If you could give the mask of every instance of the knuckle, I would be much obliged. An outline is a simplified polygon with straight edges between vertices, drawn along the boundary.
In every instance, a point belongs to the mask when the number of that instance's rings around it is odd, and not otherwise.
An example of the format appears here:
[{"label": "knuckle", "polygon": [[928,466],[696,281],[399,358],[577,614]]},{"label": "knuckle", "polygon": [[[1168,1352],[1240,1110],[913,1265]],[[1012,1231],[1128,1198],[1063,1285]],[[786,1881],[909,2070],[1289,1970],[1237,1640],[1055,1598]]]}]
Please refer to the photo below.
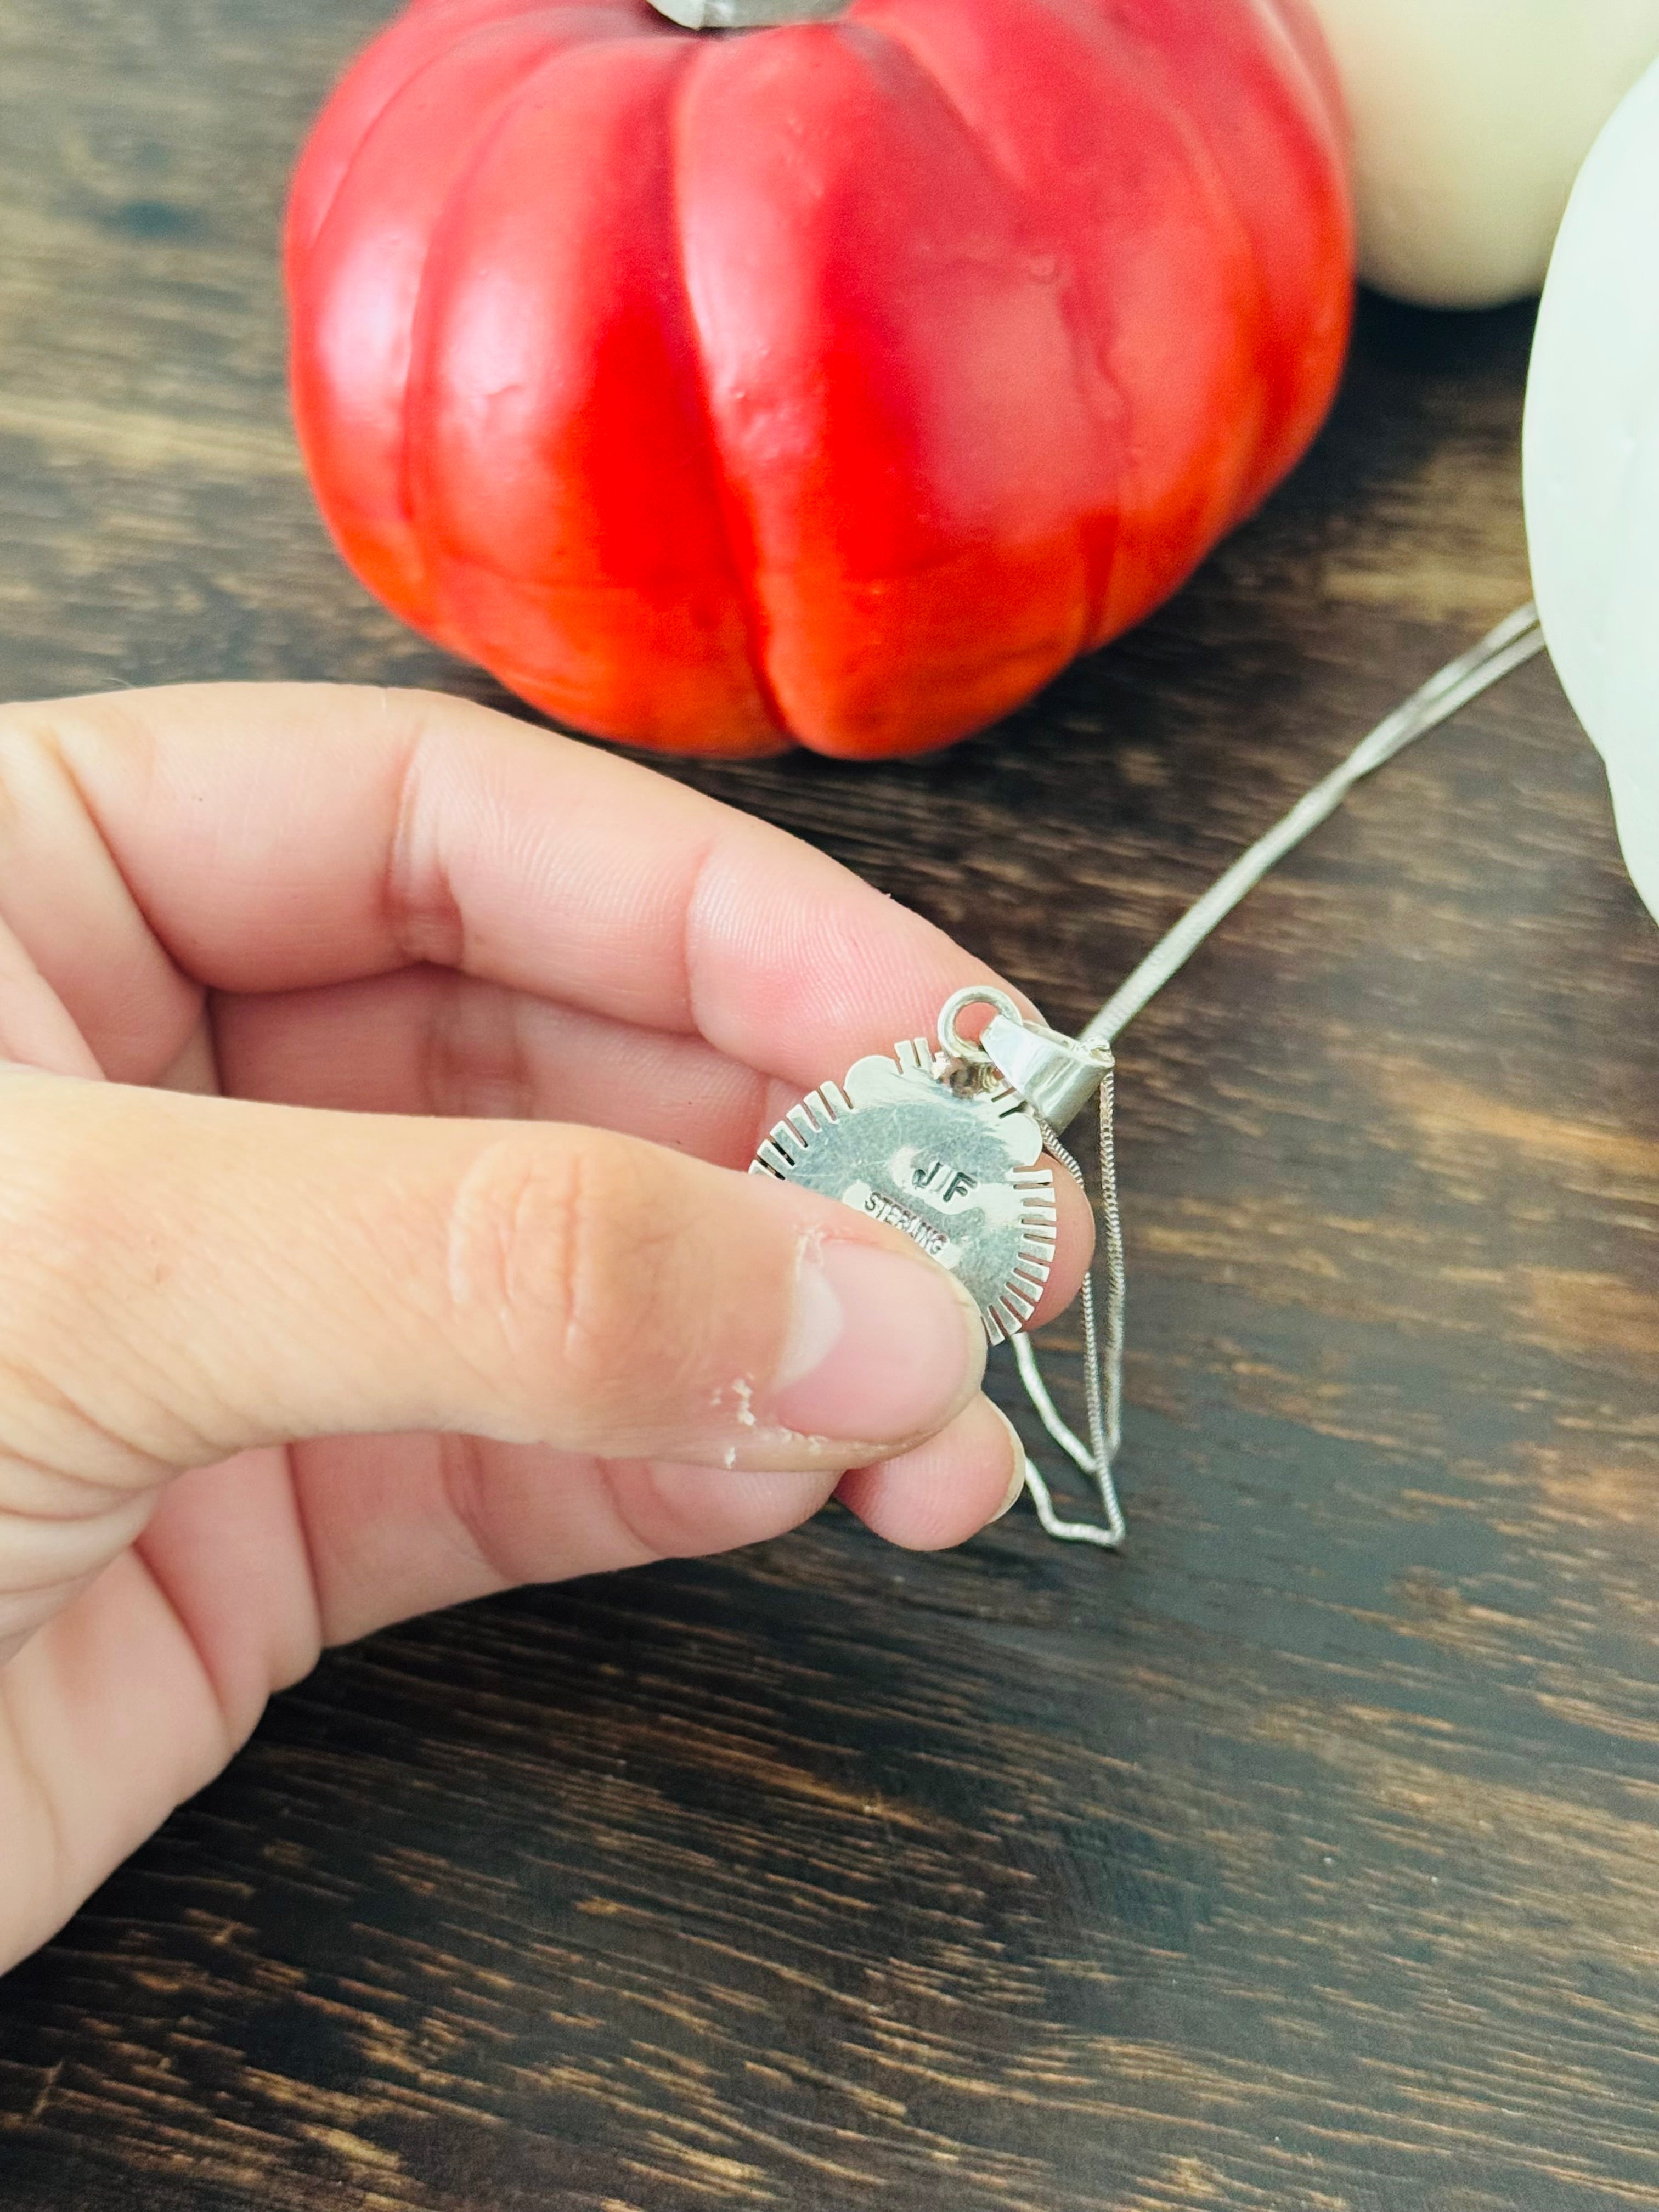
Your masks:
[{"label": "knuckle", "polygon": [[457,1190],[451,1214],[448,1255],[451,1307],[467,1337],[481,1332],[496,1346],[519,1391],[556,1419],[562,1438],[572,1445],[615,1440],[640,1398],[644,1360],[661,1354],[666,1231],[633,1146],[605,1132],[568,1132],[499,1139],[477,1157]]}]

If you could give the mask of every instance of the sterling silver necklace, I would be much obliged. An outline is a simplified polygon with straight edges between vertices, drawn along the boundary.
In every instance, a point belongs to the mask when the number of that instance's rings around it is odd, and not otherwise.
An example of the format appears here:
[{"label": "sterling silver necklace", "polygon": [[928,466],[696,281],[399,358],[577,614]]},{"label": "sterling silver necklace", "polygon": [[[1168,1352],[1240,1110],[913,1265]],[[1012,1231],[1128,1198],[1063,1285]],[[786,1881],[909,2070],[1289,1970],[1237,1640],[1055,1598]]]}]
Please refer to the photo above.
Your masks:
[{"label": "sterling silver necklace", "polygon": [[[1536,654],[1544,644],[1534,605],[1528,602],[1403,702],[1273,827],[1237,860],[1143,959],[1075,1038],[1028,1018],[1000,988],[972,986],[947,1000],[937,1020],[937,1045],[918,1037],[857,1061],[842,1083],[824,1082],[773,1127],[750,1169],[811,1188],[897,1227],[963,1281],[977,1301],[991,1343],[1011,1342],[1023,1384],[1047,1432],[1095,1487],[1100,1521],[1063,1518],[1045,1477],[1028,1461],[1027,1491],[1049,1535],[1116,1550],[1126,1531],[1114,1475],[1121,1430],[1126,1271],[1114,1143],[1114,1041],[1267,873],[1335,811],[1354,786]],[[1093,1100],[1099,1117],[1099,1258],[1105,1280],[1103,1333],[1092,1270],[1082,1290],[1087,1442],[1066,1424],[1047,1389],[1025,1328],[1048,1278],[1057,1234],[1051,1158],[1086,1191],[1086,1177],[1060,1134]],[[963,1034],[961,1016],[981,1006],[990,1012],[976,1039]]]}]

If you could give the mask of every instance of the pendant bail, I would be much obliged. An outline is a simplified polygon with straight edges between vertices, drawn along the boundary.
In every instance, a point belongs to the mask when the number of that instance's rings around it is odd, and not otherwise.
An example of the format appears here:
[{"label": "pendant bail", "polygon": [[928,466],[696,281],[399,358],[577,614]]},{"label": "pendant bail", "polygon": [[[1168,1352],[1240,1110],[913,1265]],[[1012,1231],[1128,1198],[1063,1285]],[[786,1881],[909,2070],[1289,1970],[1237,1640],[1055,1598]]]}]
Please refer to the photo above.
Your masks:
[{"label": "pendant bail", "polygon": [[998,1011],[986,1024],[978,1042],[993,1066],[1051,1128],[1062,1132],[1094,1098],[1115,1062],[1109,1045],[1089,1046],[1043,1025],[1011,1018]]}]

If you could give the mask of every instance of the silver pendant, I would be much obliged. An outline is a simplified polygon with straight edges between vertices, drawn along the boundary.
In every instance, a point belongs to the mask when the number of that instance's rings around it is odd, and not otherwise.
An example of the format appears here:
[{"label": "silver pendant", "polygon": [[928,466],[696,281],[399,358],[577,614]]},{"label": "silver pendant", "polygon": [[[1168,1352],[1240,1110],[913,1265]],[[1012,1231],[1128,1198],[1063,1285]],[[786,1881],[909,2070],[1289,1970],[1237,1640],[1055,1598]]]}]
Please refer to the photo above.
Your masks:
[{"label": "silver pendant", "polygon": [[779,1121],[761,1146],[750,1170],[811,1188],[898,1228],[961,1280],[978,1305],[992,1343],[1015,1337],[1030,1318],[1048,1279],[1057,1242],[1053,1173],[1042,1164],[1043,1132],[1020,1096],[994,1070],[931,1051],[925,1039],[914,1039],[854,1063],[842,1086],[826,1082]]},{"label": "silver pendant", "polygon": [[[1025,1481],[1044,1528],[1053,1536],[1115,1549],[1125,1531],[1111,1473],[1120,1429],[1124,1270],[1112,1129],[1113,1054],[1105,1044],[1086,1045],[1025,1017],[1000,988],[985,984],[957,991],[940,1011],[937,1054],[920,1037],[856,1062],[842,1085],[826,1082],[776,1123],[750,1170],[805,1186],[898,1227],[961,1280],[977,1303],[990,1341],[1011,1340],[1026,1390],[1051,1437],[1094,1482],[1105,1515],[1101,1523],[1062,1518],[1042,1473],[1027,1460]],[[1103,1221],[1108,1270],[1107,1357],[1103,1364],[1091,1277],[1082,1286],[1089,1443],[1077,1437],[1054,1406],[1024,1330],[1048,1282],[1057,1243],[1054,1175],[1042,1162],[1046,1148],[1083,1188],[1084,1173],[1057,1134],[1093,1099],[1099,1110]],[[974,1005],[990,1012],[979,1039],[964,1036],[958,1017]]]}]

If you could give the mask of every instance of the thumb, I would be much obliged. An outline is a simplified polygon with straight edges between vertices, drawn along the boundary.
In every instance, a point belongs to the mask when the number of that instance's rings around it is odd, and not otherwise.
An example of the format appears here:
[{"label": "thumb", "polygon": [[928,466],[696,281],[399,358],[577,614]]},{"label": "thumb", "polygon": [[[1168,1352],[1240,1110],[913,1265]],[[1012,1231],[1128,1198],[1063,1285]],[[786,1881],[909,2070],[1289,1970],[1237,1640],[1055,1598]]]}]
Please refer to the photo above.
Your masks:
[{"label": "thumb", "polygon": [[972,1399],[983,1369],[984,1332],[967,1294],[898,1233],[810,1193],[588,1127],[331,1113],[99,1084],[11,1068],[0,1074],[0,1308],[9,1317],[0,1368],[0,1453],[36,1468],[130,1488],[254,1444],[339,1433],[438,1429],[593,1453],[778,1469],[853,1468],[932,1437]]}]

